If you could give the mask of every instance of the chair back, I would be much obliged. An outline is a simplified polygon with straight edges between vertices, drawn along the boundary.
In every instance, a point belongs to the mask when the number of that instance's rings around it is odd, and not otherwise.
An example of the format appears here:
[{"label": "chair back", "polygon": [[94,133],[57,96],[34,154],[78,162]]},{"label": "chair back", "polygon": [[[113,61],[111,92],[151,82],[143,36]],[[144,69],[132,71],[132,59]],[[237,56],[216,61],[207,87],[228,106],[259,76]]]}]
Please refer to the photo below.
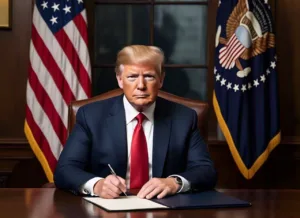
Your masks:
[{"label": "chair back", "polygon": [[[198,128],[200,129],[201,135],[205,138],[207,137],[206,118],[207,120],[208,104],[204,102],[197,100],[193,100],[186,98],[180,97],[163,91],[159,90],[158,96],[167,100],[181,104],[186,106],[196,111],[198,119]],[[84,105],[94,102],[103,100],[117,96],[123,94],[123,90],[121,89],[116,89],[96,96],[88,99],[75,101],[71,102],[69,106],[68,119],[68,133],[70,133],[76,121],[76,114],[79,108]]]}]

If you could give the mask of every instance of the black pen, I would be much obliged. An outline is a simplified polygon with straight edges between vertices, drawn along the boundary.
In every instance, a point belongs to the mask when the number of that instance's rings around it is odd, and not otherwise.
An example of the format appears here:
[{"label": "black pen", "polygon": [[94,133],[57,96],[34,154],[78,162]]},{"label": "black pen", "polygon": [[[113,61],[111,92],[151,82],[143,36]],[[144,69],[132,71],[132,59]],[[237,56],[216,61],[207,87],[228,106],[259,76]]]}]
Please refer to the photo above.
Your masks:
[{"label": "black pen", "polygon": [[[108,166],[110,168],[111,174],[116,176],[117,179],[121,182],[118,177],[114,170],[113,169],[109,163]],[[126,193],[122,191],[125,196],[127,196],[127,194]]]}]

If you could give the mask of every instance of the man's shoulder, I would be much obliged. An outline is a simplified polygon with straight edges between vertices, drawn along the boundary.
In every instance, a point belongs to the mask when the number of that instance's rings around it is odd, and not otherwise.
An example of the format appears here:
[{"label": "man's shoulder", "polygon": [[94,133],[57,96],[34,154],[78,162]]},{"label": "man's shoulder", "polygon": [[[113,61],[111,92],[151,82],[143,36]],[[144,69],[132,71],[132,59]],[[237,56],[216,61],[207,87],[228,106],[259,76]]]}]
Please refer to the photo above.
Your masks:
[{"label": "man's shoulder", "polygon": [[120,95],[115,97],[114,97],[103,100],[96,101],[91,103],[89,103],[83,106],[81,106],[81,110],[82,109],[86,111],[98,111],[98,112],[102,110],[107,111],[109,111],[112,106],[119,101],[122,102],[122,96],[124,95]]},{"label": "man's shoulder", "polygon": [[195,111],[191,108],[179,103],[165,99],[165,98],[158,97],[157,102],[160,106],[160,107],[169,112],[176,113],[182,113],[193,114]]}]

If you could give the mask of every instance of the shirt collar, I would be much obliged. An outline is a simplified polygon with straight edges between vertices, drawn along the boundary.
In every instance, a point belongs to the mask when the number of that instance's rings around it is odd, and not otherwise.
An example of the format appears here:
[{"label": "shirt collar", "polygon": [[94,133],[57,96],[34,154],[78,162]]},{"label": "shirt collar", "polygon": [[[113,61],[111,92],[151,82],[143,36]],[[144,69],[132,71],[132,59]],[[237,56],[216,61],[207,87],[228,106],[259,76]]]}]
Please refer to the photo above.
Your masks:
[{"label": "shirt collar", "polygon": [[[140,112],[138,111],[130,104],[125,95],[124,94],[123,100],[125,111],[126,125],[130,123]],[[150,105],[147,109],[142,112],[153,125],[154,122],[154,111],[156,103],[155,101],[154,103]]]}]

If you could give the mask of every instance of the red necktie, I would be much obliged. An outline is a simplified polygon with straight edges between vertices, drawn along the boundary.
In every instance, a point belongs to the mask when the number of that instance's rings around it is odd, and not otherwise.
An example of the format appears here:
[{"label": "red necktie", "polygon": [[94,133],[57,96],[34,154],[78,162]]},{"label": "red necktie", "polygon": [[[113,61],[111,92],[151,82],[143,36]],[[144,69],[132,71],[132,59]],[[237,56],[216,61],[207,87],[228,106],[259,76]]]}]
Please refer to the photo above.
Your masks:
[{"label": "red necktie", "polygon": [[144,114],[140,113],[139,113],[136,118],[138,121],[138,123],[135,128],[134,131],[132,139],[131,150],[130,171],[130,188],[133,189],[138,189],[142,187],[149,179],[149,172],[148,155],[146,138],[143,129],[142,123],[145,118]]}]

